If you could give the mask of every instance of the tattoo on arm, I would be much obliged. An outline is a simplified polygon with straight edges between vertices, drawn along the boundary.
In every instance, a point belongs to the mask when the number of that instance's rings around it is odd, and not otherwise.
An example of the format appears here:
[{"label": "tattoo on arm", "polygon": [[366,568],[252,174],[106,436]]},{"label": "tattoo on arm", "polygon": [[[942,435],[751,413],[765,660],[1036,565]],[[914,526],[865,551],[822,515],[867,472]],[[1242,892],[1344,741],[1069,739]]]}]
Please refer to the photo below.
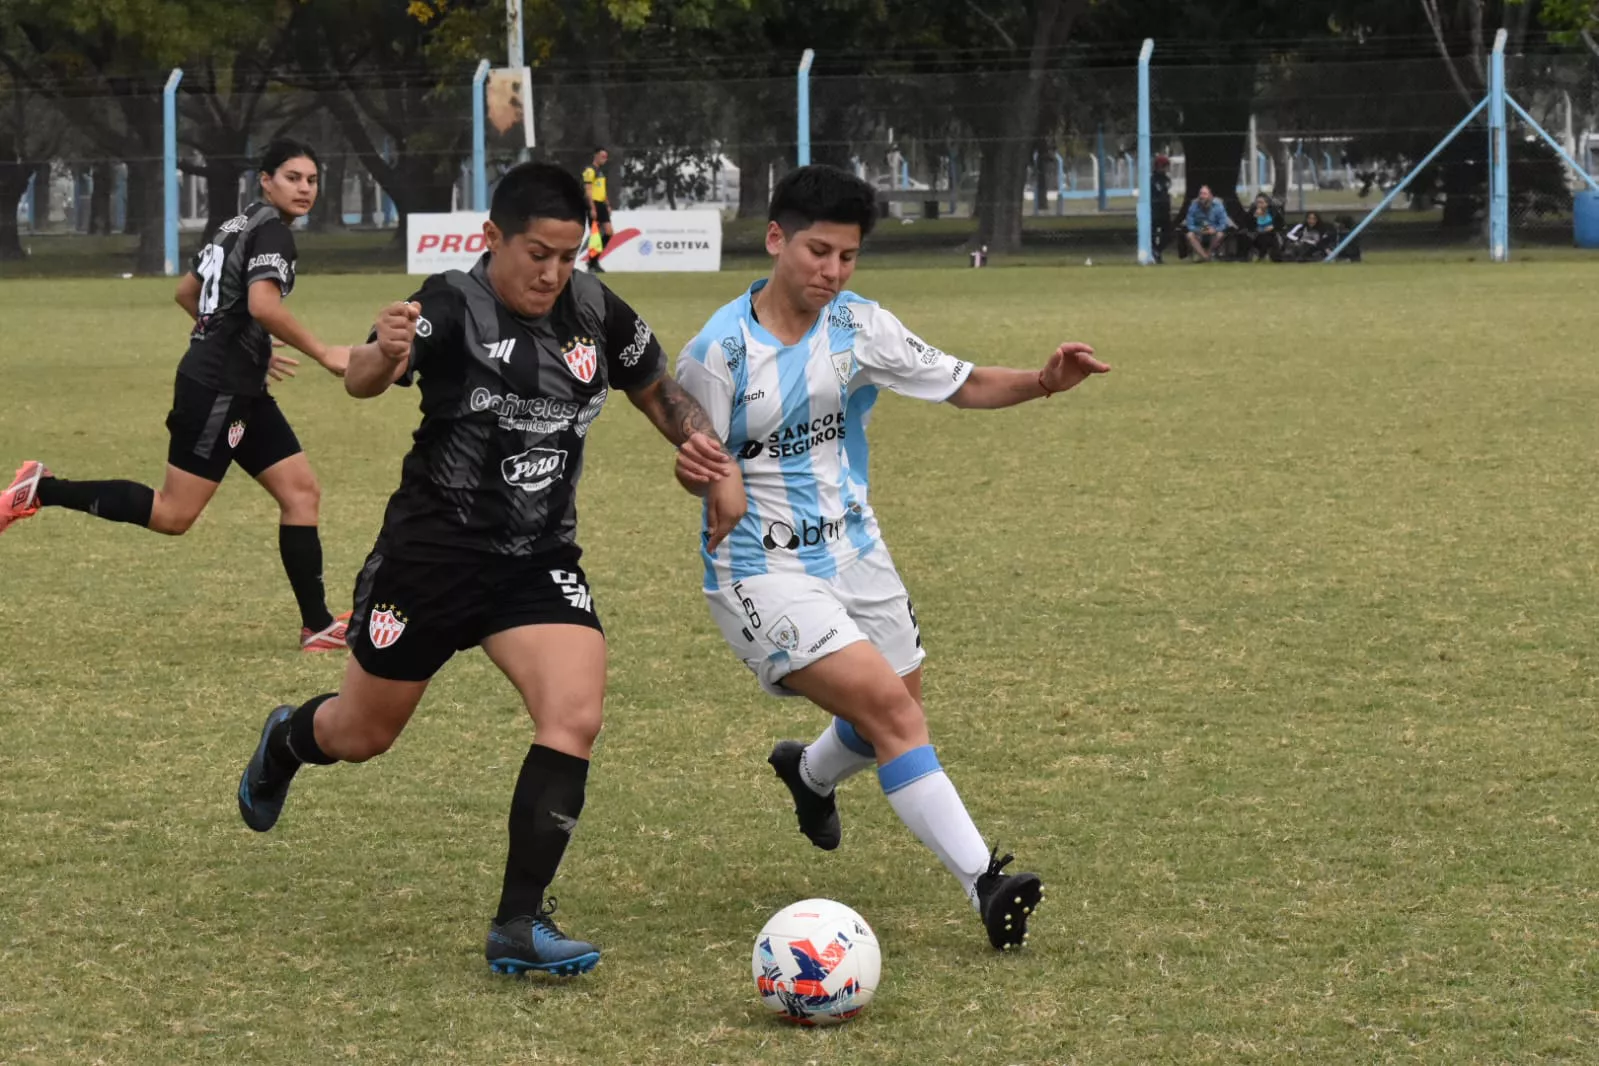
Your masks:
[{"label": "tattoo on arm", "polygon": [[709,417],[700,404],[672,378],[664,376],[640,393],[629,395],[634,402],[651,420],[665,437],[675,445],[682,445],[693,434],[697,432],[719,441],[718,435]]}]

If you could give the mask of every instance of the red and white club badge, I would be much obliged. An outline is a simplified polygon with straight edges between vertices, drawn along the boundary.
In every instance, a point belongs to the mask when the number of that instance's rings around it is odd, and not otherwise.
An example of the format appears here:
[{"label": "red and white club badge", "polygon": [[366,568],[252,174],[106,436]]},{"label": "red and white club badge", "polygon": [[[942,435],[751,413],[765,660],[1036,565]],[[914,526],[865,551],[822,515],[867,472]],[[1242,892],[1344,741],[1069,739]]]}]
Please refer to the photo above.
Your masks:
[{"label": "red and white club badge", "polygon": [[382,649],[393,645],[404,632],[407,622],[403,615],[396,612],[392,605],[379,605],[370,612],[368,624],[369,638],[374,649]]},{"label": "red and white club badge", "polygon": [[562,356],[569,369],[578,380],[586,384],[593,380],[598,364],[597,351],[593,343],[589,338],[580,337],[572,340],[562,350]]},{"label": "red and white club badge", "polygon": [[245,433],[246,427],[244,421],[235,421],[230,426],[227,433],[227,438],[230,449],[236,449],[239,445]]}]

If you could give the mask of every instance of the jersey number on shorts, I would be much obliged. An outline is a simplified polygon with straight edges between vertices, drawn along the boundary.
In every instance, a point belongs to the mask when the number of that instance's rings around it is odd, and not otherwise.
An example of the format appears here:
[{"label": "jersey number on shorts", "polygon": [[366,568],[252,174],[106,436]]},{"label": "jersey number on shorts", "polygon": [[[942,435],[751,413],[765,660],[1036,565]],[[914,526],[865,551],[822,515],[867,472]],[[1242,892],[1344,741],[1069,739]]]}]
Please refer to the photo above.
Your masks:
[{"label": "jersey number on shorts", "polygon": [[220,301],[220,281],[225,260],[225,253],[222,247],[212,243],[202,250],[197,268],[202,285],[199,302],[199,314],[203,317],[214,313]]}]

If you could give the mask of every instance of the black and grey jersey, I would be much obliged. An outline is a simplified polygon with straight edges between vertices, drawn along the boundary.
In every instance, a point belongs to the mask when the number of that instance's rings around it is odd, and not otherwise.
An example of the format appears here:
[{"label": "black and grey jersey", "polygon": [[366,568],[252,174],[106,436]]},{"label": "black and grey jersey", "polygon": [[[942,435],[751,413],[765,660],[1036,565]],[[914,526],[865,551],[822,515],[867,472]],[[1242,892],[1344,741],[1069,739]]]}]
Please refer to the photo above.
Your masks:
[{"label": "black and grey jersey", "polygon": [[451,271],[430,277],[411,299],[422,308],[409,367],[400,384],[417,382],[423,417],[402,467],[401,484],[389,501],[377,550],[391,557],[421,559],[456,558],[466,555],[531,556],[576,544],[576,487],[582,470],[584,439],[612,389],[631,391],[648,386],[665,373],[665,355],[646,322],[590,274],[575,273],[548,315],[534,319],[519,317],[498,300],[486,273],[487,256],[469,272]]},{"label": "black and grey jersey", "polygon": [[177,371],[217,391],[237,395],[264,395],[271,350],[271,336],[249,313],[248,294],[251,284],[264,280],[275,281],[286,298],[294,288],[297,250],[291,230],[275,207],[258,201],[221,226],[210,243],[197,252],[189,271],[201,281],[198,317],[191,335],[189,347]]}]

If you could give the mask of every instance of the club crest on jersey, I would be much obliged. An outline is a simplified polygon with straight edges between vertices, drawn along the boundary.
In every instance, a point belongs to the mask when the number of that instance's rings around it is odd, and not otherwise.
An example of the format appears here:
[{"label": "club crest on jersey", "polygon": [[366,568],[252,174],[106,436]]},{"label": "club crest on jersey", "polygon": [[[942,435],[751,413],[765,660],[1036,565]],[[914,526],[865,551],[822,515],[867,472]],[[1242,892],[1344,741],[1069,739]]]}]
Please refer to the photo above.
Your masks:
[{"label": "club crest on jersey", "polygon": [[841,387],[847,387],[853,370],[853,349],[848,349],[831,353],[830,359]]},{"label": "club crest on jersey", "polygon": [[788,616],[783,616],[776,621],[768,631],[769,637],[775,646],[782,650],[791,652],[797,650],[800,644],[800,636],[797,627]]},{"label": "club crest on jersey", "polygon": [[236,449],[240,444],[245,433],[246,427],[244,421],[235,421],[229,427],[227,434],[227,438],[230,449]]},{"label": "club crest on jersey", "polygon": [[586,384],[592,381],[596,373],[598,362],[597,351],[592,338],[577,337],[567,343],[562,349],[562,357],[568,368],[578,380]]},{"label": "club crest on jersey", "polygon": [[377,604],[370,613],[368,623],[369,639],[375,649],[384,649],[394,644],[404,632],[408,621],[402,612],[398,611],[392,604]]}]

